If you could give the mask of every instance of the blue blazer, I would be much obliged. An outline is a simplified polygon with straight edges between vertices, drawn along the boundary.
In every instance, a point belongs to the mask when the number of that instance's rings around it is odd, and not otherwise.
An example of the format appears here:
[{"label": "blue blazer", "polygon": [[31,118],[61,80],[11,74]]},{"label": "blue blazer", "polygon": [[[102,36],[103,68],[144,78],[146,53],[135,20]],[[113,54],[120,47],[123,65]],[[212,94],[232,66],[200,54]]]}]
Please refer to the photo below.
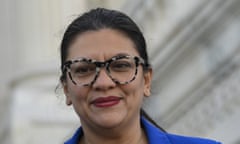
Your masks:
[{"label": "blue blazer", "polygon": [[[149,144],[220,144],[220,142],[217,142],[212,140],[200,138],[183,136],[177,135],[172,134],[168,133],[162,131],[147,120],[143,117],[141,117],[141,122],[142,126],[145,131],[147,135],[148,141]],[[75,132],[75,133],[72,138],[71,138],[63,144],[78,144],[79,140],[83,135],[83,131],[81,127]]]}]

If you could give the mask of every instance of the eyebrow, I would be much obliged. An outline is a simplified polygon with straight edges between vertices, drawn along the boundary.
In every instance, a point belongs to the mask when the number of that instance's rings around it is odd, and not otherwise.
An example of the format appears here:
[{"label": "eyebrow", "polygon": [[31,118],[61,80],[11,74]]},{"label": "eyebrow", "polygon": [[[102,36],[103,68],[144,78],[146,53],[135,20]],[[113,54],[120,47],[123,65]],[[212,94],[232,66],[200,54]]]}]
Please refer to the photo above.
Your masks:
[{"label": "eyebrow", "polygon": [[[128,56],[132,56],[128,53],[127,53],[121,52],[123,53],[119,53],[115,55],[114,55],[105,61],[112,59],[114,57]],[[93,58],[87,57],[81,57],[83,56],[75,58],[67,60],[66,61],[66,62],[71,61],[73,61],[81,59],[92,59],[90,60],[99,61]],[[133,56],[134,56],[134,55],[133,54]]]},{"label": "eyebrow", "polygon": [[120,56],[130,56],[130,54],[126,53],[118,53],[118,54],[113,56],[113,57]]}]

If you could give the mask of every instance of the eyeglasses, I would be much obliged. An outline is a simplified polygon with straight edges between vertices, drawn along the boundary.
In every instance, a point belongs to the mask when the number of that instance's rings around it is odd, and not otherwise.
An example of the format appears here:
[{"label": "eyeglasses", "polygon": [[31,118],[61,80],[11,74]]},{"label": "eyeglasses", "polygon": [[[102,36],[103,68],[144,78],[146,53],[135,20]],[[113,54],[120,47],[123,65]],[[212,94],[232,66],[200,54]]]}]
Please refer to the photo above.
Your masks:
[{"label": "eyeglasses", "polygon": [[117,84],[127,84],[133,81],[136,77],[138,70],[139,69],[137,69],[140,64],[144,66],[144,61],[142,58],[135,56],[131,56],[126,55],[122,56],[116,56],[104,62],[97,61],[92,59],[84,58],[82,58],[66,61],[63,66],[64,71],[67,71],[69,77],[73,83],[74,84],[80,86],[88,86],[93,84],[96,80],[99,75],[100,71],[101,68],[105,68],[107,75]]}]

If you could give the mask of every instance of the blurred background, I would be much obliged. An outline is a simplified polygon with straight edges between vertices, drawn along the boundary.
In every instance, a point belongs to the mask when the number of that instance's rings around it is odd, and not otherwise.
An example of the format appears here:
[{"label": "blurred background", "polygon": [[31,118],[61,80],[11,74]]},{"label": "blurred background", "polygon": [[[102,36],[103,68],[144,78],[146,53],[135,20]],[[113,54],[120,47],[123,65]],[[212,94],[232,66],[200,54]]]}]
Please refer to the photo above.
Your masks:
[{"label": "blurred background", "polygon": [[145,108],[154,119],[166,130],[173,133],[217,139],[226,144],[240,144],[240,22],[240,0],[234,0],[133,0],[129,1],[125,0],[118,1],[113,0],[0,0],[0,63],[1,69],[0,82],[0,144],[35,144],[46,143],[58,144],[69,138],[79,125],[79,121],[72,108],[65,105],[61,88],[57,88],[60,69],[59,47],[62,35],[67,25],[78,15],[92,8],[104,7],[123,11],[135,20],[142,30],[147,40],[149,56],[154,69],[154,75],[152,95],[144,104]]}]

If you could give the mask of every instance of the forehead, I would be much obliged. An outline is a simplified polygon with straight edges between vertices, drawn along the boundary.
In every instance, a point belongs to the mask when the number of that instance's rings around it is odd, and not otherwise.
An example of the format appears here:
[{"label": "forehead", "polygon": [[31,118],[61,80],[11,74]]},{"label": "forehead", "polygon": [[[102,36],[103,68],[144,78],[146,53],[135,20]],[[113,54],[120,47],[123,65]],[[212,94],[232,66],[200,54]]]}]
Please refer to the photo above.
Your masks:
[{"label": "forehead", "polygon": [[104,59],[108,59],[120,53],[125,53],[125,54],[138,56],[139,55],[137,51],[136,47],[133,41],[125,34],[124,33],[117,30],[109,29],[100,29],[102,30],[92,31],[88,31],[81,34],[77,36],[75,40],[72,43],[69,48],[67,59],[72,59],[80,57],[85,57],[104,60]]}]

